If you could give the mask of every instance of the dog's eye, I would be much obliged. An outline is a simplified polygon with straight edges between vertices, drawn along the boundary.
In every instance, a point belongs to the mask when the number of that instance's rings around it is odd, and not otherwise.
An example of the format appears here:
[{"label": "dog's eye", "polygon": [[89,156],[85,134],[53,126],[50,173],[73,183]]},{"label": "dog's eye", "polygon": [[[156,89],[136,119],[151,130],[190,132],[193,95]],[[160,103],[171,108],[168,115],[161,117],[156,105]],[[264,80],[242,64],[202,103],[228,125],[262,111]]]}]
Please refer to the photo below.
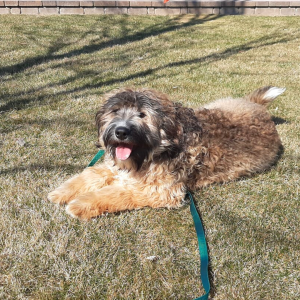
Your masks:
[{"label": "dog's eye", "polygon": [[140,118],[142,118],[146,117],[146,114],[141,112],[139,115]]},{"label": "dog's eye", "polygon": [[112,110],[112,113],[116,113],[120,110],[119,109],[116,109]]}]

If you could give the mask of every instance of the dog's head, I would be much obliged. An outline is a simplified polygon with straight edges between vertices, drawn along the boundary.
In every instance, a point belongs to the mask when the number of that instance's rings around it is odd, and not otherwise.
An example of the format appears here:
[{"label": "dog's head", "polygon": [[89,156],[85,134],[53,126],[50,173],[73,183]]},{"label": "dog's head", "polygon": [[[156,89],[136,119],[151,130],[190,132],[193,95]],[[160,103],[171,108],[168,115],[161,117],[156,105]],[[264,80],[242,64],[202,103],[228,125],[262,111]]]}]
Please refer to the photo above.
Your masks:
[{"label": "dog's head", "polygon": [[96,115],[96,121],[98,128],[99,146],[104,147],[114,160],[119,167],[125,169],[138,169],[147,161],[163,159],[170,159],[178,154],[181,149],[182,145],[181,137],[183,133],[183,129],[177,117],[178,108],[182,107],[175,104],[167,98],[167,96],[152,90],[140,90],[136,91],[129,89],[125,89],[106,96],[106,100]]}]

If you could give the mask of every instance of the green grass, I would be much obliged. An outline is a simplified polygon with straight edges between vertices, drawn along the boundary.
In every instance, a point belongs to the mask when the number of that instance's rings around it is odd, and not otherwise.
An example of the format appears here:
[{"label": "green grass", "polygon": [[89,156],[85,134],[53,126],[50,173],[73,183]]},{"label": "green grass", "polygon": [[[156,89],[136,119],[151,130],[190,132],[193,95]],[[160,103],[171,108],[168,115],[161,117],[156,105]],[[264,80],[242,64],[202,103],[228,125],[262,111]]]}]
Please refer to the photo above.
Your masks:
[{"label": "green grass", "polygon": [[[28,16],[1,16],[0,21],[0,129],[0,299],[158,299],[193,299],[203,293],[199,277],[199,260],[196,237],[188,205],[178,210],[146,209],[101,217],[89,222],[83,222],[70,218],[63,209],[45,201],[47,193],[72,175],[83,170],[95,154],[96,129],[94,125],[94,115],[101,102],[101,96],[112,89],[126,86],[149,87],[168,93],[172,98],[194,108],[220,97],[232,96],[239,97],[261,86],[270,84],[288,89],[271,107],[270,111],[279,121],[277,127],[285,148],[282,158],[269,172],[223,185],[215,185],[198,192],[196,200],[204,222],[210,253],[213,299],[300,299],[300,205],[299,194],[300,172],[300,111],[299,90],[300,68],[300,41],[299,18],[242,17],[238,16],[197,18],[192,16],[171,17],[85,16],[38,17]],[[148,260],[148,256],[157,256],[156,262]]]}]

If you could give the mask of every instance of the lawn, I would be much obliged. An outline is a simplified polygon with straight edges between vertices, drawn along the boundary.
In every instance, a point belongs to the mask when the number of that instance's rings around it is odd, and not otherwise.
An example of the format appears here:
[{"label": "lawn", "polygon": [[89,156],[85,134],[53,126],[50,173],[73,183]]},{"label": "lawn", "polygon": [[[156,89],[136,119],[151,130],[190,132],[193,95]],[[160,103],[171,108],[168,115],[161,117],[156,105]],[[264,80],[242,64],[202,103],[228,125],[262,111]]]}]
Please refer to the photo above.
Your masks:
[{"label": "lawn", "polygon": [[300,201],[299,196],[300,174],[300,105],[299,94],[300,72],[300,42],[299,17],[272,17],[219,16],[201,17],[58,16],[44,17],[3,15],[0,19],[0,192],[0,299],[140,299],[194,299],[203,293],[199,277],[200,267],[196,236],[188,205],[177,210],[159,209],[145,209],[100,217],[88,222],[84,222],[71,218],[64,209],[46,201],[47,193],[71,176],[83,170],[97,151],[95,144],[97,136],[94,119],[104,93],[118,87],[130,86],[154,88],[167,93],[175,100],[195,108],[217,98],[231,96],[240,97],[259,87],[270,84],[288,89],[270,108],[285,149],[277,165],[267,172],[222,185],[214,185],[197,192],[195,198],[204,223],[209,248],[212,298],[217,300],[248,299],[300,299]]}]

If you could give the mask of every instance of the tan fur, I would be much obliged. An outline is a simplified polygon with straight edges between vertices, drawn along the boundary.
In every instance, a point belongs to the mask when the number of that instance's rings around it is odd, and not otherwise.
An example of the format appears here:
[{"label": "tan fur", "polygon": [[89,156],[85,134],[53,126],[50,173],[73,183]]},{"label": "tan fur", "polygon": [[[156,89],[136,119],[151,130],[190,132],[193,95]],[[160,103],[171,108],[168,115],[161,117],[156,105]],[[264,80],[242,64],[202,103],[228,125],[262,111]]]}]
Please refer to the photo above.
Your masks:
[{"label": "tan fur", "polygon": [[[97,114],[96,119],[99,129],[99,147],[108,147],[103,163],[94,166],[86,169],[80,174],[73,177],[47,196],[50,201],[61,204],[67,204],[66,210],[71,216],[83,219],[89,219],[107,212],[115,212],[140,208],[147,206],[155,208],[160,207],[179,207],[182,203],[187,190],[194,190],[212,183],[224,182],[265,170],[275,163],[282,146],[278,134],[269,114],[266,110],[266,106],[284,90],[275,89],[275,93],[266,94],[273,87],[266,87],[258,90],[243,99],[221,99],[194,111],[172,102],[164,95],[151,90],[121,90],[107,96],[105,103]],[[139,138],[128,141],[134,150],[129,158],[123,161],[119,160],[115,155],[113,143],[125,141],[118,141],[114,135],[111,140],[105,135],[116,122],[123,125],[128,123],[132,124],[142,133]],[[134,156],[142,153],[147,153],[141,163]]]}]

